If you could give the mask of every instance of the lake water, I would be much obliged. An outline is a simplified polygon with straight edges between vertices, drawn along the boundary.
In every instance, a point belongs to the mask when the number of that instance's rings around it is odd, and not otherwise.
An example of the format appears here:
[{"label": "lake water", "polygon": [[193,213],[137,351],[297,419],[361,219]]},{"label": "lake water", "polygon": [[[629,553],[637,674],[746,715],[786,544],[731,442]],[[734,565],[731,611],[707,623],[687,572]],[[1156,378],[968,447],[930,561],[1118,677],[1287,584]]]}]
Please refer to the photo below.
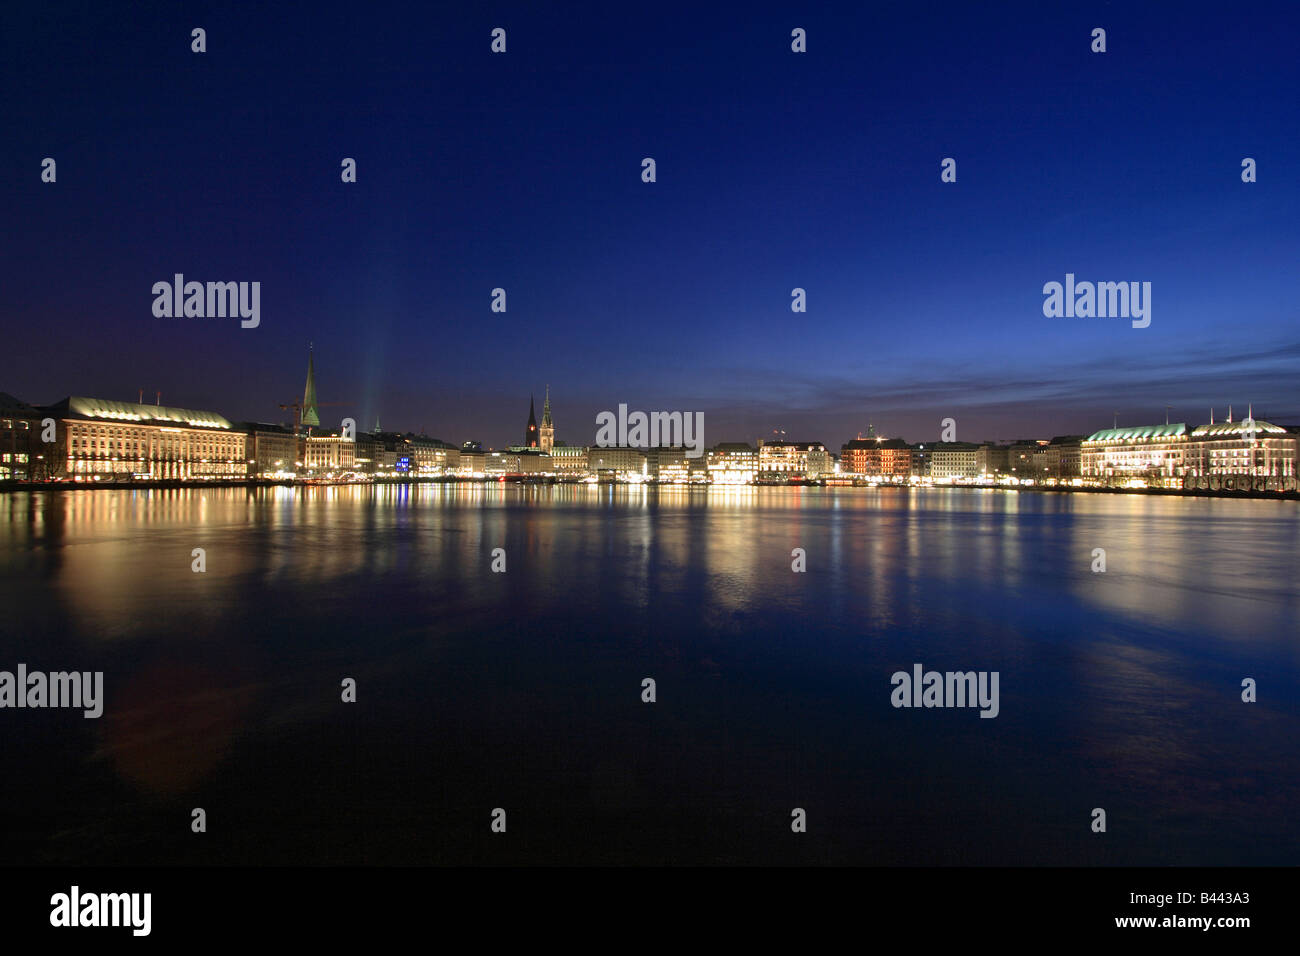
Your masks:
[{"label": "lake water", "polygon": [[[104,671],[105,712],[97,721],[70,710],[1,709],[0,857],[10,863],[530,863],[1295,864],[1300,857],[1300,571],[1300,511],[1294,503],[963,489],[695,489],[424,485],[0,494],[0,669]],[[893,708],[891,675],[920,663],[927,669],[1000,673],[998,717],[960,708]],[[1240,700],[1245,677],[1258,681],[1258,703]],[[207,811],[207,833],[190,832],[194,807]],[[341,702],[342,679],[357,681],[357,703]],[[507,833],[491,833],[491,812],[506,810]],[[806,811],[807,833],[791,832],[792,809]],[[1106,809],[1107,832],[1090,830],[1095,807]],[[493,548],[505,549],[506,573],[491,572]],[[794,548],[806,551],[807,572],[791,572]],[[206,551],[206,572],[191,570],[193,548]],[[641,702],[645,677],[656,681],[656,702]],[[1092,572],[1096,548],[1105,549],[1106,572]]]}]

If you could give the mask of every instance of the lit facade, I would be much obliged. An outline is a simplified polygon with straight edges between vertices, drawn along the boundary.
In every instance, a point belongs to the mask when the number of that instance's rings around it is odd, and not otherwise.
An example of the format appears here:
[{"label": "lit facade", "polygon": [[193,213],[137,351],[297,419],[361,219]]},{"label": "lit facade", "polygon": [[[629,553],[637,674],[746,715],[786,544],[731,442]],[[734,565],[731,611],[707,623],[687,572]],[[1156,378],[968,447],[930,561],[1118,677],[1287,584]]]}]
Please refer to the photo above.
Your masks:
[{"label": "lit facade", "polygon": [[54,449],[55,476],[78,480],[117,478],[184,479],[244,478],[247,474],[247,434],[234,429],[231,423],[217,413],[165,406],[123,402],[72,396],[49,408],[49,415],[59,421]]},{"label": "lit facade", "polygon": [[457,472],[462,476],[473,477],[486,475],[487,453],[480,448],[461,448],[460,455],[460,464]]},{"label": "lit facade", "polygon": [[842,446],[840,460],[840,473],[871,478],[883,478],[891,480],[905,480],[911,477],[915,450],[900,438],[886,439],[870,436],[854,439]]},{"label": "lit facade", "polygon": [[334,435],[309,435],[303,441],[303,467],[308,473],[325,474],[355,471],[355,441]]},{"label": "lit facade", "polygon": [[649,448],[645,452],[647,477],[665,483],[683,483],[692,479],[692,460],[687,458],[685,448],[681,446]]},{"label": "lit facade", "polygon": [[1019,479],[1031,479],[1036,478],[1034,456],[1048,441],[1018,441],[1005,446],[1006,461],[1003,469],[1004,473]]},{"label": "lit facade", "polygon": [[44,446],[40,439],[42,414],[35,409],[7,395],[0,393],[0,480],[40,480],[48,477],[50,459],[53,446]]},{"label": "lit facade", "polygon": [[295,474],[299,469],[299,442],[290,429],[283,426],[261,423],[248,423],[242,427],[247,436],[246,447],[248,462],[248,476],[255,478],[285,477]]},{"label": "lit facade", "polygon": [[1036,479],[1061,480],[1080,476],[1082,436],[1060,436],[1052,439],[1049,443],[1040,446],[1032,453],[1032,464]]},{"label": "lit facade", "polygon": [[758,451],[758,470],[760,478],[775,479],[805,478],[814,479],[831,472],[832,461],[823,444],[818,442],[760,441]]},{"label": "lit facade", "polygon": [[1081,445],[1081,477],[1102,481],[1107,484],[1128,481],[1140,481],[1162,487],[1181,487],[1186,474],[1191,436],[1186,423],[1104,429],[1089,436]]},{"label": "lit facade", "polygon": [[754,481],[758,471],[758,450],[746,443],[720,443],[706,453],[706,466],[710,480],[717,484],[742,484]]},{"label": "lit facade", "polygon": [[1261,420],[1248,420],[1198,426],[1193,430],[1187,465],[1187,474],[1194,478],[1209,478],[1233,476],[1246,476],[1269,479],[1296,477],[1296,436],[1280,426]]},{"label": "lit facade", "polygon": [[973,443],[957,442],[936,442],[929,446],[930,465],[929,474],[933,480],[947,482],[975,480],[980,477],[979,446]]},{"label": "lit facade", "polygon": [[616,477],[623,476],[643,479],[647,473],[646,455],[641,449],[614,446],[616,447],[591,447],[587,455],[589,460],[588,469],[591,473],[604,477]]},{"label": "lit facade", "polygon": [[979,446],[976,457],[978,474],[985,479],[1007,471],[1008,463],[1008,449],[1004,446],[988,443]]},{"label": "lit facade", "polygon": [[409,433],[404,435],[387,436],[393,452],[395,471],[413,476],[439,476],[459,472],[461,465],[461,449],[439,439]]},{"label": "lit facade", "polygon": [[588,469],[588,448],[580,446],[553,445],[550,450],[552,470],[559,476],[578,477],[586,473]]}]

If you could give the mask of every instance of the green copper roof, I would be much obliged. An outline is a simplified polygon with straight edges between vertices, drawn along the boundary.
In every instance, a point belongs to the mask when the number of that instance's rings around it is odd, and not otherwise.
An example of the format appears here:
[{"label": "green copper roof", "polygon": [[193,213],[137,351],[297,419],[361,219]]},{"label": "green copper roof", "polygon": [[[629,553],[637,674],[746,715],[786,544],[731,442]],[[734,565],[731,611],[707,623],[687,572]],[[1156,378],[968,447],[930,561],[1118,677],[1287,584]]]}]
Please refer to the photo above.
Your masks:
[{"label": "green copper roof", "polygon": [[1187,425],[1183,423],[1104,429],[1089,436],[1086,440],[1090,442],[1146,440],[1177,437],[1187,434]]},{"label": "green copper roof", "polygon": [[320,422],[317,413],[316,406],[317,402],[314,378],[314,358],[312,353],[309,349],[309,364],[305,389],[301,412],[301,424],[306,425],[319,426]]}]

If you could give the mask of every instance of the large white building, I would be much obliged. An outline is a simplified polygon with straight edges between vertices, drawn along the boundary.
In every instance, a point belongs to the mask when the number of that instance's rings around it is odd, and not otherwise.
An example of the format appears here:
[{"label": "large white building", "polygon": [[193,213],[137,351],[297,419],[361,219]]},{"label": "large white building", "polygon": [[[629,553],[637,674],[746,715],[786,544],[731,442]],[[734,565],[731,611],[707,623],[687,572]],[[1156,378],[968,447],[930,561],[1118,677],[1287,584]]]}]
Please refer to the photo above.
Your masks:
[{"label": "large white building", "polygon": [[974,443],[954,442],[935,442],[929,446],[929,476],[936,481],[944,482],[969,481],[980,478],[979,445]]},{"label": "large white building", "polygon": [[1158,487],[1182,488],[1255,487],[1295,487],[1298,435],[1272,423],[1248,418],[1243,421],[1206,424],[1190,429],[1184,423],[1099,430],[1082,442],[1082,476],[1113,485],[1137,481]]},{"label": "large white building", "polygon": [[1182,487],[1186,474],[1190,440],[1190,431],[1185,423],[1104,429],[1090,435],[1081,445],[1081,476],[1109,484],[1141,481],[1158,487]]},{"label": "large white building", "polygon": [[329,475],[353,471],[355,467],[356,445],[354,441],[341,436],[325,435],[311,435],[304,438],[303,447],[303,468],[308,474]]},{"label": "large white building", "polygon": [[758,469],[760,477],[781,479],[796,478],[814,479],[833,471],[833,459],[821,442],[760,441],[758,452]]},{"label": "large white building", "polygon": [[1193,429],[1187,473],[1197,487],[1213,487],[1217,478],[1240,477],[1265,480],[1264,485],[1277,484],[1276,479],[1296,479],[1297,436],[1270,422],[1248,418],[1242,421],[1203,425]]},{"label": "large white building", "polygon": [[242,478],[248,474],[247,435],[217,413],[182,408],[72,396],[45,410],[58,422],[52,458],[60,464],[53,469],[54,476],[78,480],[113,478],[183,479]]}]

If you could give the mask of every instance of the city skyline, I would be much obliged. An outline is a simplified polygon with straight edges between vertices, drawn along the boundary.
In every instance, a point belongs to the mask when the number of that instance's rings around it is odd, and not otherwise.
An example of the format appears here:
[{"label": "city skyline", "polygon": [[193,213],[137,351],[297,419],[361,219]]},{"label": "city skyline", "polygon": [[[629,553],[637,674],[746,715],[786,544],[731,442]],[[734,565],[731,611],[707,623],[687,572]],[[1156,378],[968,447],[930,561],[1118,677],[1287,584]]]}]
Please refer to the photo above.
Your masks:
[{"label": "city skyline", "polygon": [[[1235,411],[1236,404],[1209,405],[1202,416],[1175,414],[1173,405],[1161,406],[1160,415],[1134,416],[1121,409],[1114,410],[1110,423],[1095,423],[1092,427],[1075,431],[1059,427],[1044,432],[1024,434],[958,434],[956,419],[948,429],[943,419],[932,425],[933,436],[912,436],[891,429],[888,422],[869,418],[866,425],[845,436],[818,437],[823,429],[799,431],[776,427],[763,434],[745,436],[709,434],[704,447],[740,442],[756,445],[761,442],[815,442],[834,452],[842,443],[870,438],[918,443],[999,443],[1026,440],[1048,441],[1063,436],[1085,437],[1108,428],[1156,425],[1175,423],[1194,425],[1241,421],[1248,417],[1288,426],[1298,424],[1262,408],[1256,411],[1254,402],[1247,399],[1245,415]],[[258,418],[229,414],[223,406],[207,408],[234,423],[277,425],[292,428],[312,426],[323,434],[341,431],[343,418],[353,418],[357,432],[417,435],[442,440],[452,445],[477,444],[489,450],[525,447],[541,448],[535,411],[535,396],[531,395],[524,440],[492,442],[473,435],[452,433],[435,425],[402,426],[403,415],[376,414],[368,420],[357,418],[350,407],[332,408],[336,415],[320,417],[319,405],[345,406],[349,403],[316,401],[315,349],[309,347],[307,373],[300,403],[278,403],[278,415]],[[543,429],[549,428],[548,443],[573,446],[597,446],[599,411],[592,414],[588,428],[571,425],[558,428],[552,424],[550,386],[546,386]],[[0,388],[0,394],[35,408],[50,407],[67,398],[80,397],[130,403],[130,397],[91,394],[85,390],[73,390],[54,400],[41,403]],[[153,392],[154,402],[146,401],[148,391],[137,389],[136,403],[198,409],[197,402],[163,402],[161,389]],[[493,426],[493,433],[511,431],[509,425]],[[378,427],[383,419],[398,423],[398,427]],[[767,415],[781,419],[781,410],[768,410]],[[662,442],[648,447],[673,447]]]},{"label": "city skyline", "polygon": [[[835,450],[835,443],[777,431],[755,440],[705,442],[703,414],[679,411],[604,410],[597,416],[595,441],[569,443],[557,434],[547,385],[540,427],[531,393],[522,442],[497,448],[473,439],[450,441],[427,433],[382,431],[378,417],[371,429],[350,416],[341,402],[321,402],[317,396],[314,349],[309,346],[302,400],[278,405],[293,416],[292,424],[229,419],[219,412],[162,404],[161,391],[148,406],[140,389],[137,402],[74,395],[48,406],[30,405],[0,391],[0,479],[47,481],[264,481],[483,480],[604,481],[723,484],[824,483],[992,484],[1143,488],[1190,491],[1295,491],[1300,425],[1282,425],[1254,415],[1253,403],[1234,420],[1233,408],[1201,425],[1171,419],[1172,406],[1165,406],[1165,423],[1119,424],[1117,411],[1110,427],[1086,433],[1012,439],[958,438],[956,419],[944,418],[938,440],[911,442],[870,425]],[[321,419],[318,408],[331,406],[341,415],[338,429]]]},{"label": "city skyline", "polygon": [[[20,33],[63,39],[12,51],[8,175],[0,183],[12,253],[0,265],[9,328],[30,330],[0,369],[4,389],[30,402],[54,402],[68,394],[169,396],[259,421],[296,397],[301,348],[315,341],[323,399],[355,402],[355,417],[506,445],[515,440],[518,382],[558,389],[560,432],[617,404],[702,411],[716,439],[855,434],[872,423],[916,441],[953,416],[961,434],[995,438],[1083,432],[1120,420],[1208,419],[1209,406],[1253,404],[1281,421],[1299,420],[1293,279],[1300,186],[1291,140],[1300,67],[1267,8],[1170,18],[1154,10],[949,10],[940,18],[905,10],[802,12],[759,3],[738,23],[721,11],[665,7],[652,16],[613,12],[588,23],[510,4],[492,12],[510,32],[508,53],[492,55],[488,35],[498,21],[467,11],[402,11],[400,33],[381,4],[350,13],[345,36],[330,18],[292,24],[248,10],[204,14],[208,51],[190,52],[191,15],[161,7],[123,14],[88,9],[71,27],[48,11],[18,11]],[[1110,318],[1046,317],[1042,289],[1066,276],[1150,284],[1150,327]],[[260,283],[260,321],[155,316],[153,286],[173,276]],[[105,68],[92,51],[108,47],[152,69]],[[41,182],[41,157],[58,159],[58,181]],[[1106,53],[1090,51],[1090,30],[1108,29]],[[790,52],[794,26],[807,30],[807,53]],[[356,183],[340,181],[342,159],[356,159]],[[642,158],[657,160],[656,182],[642,182]],[[956,159],[956,182],[941,181],[941,160]],[[805,290],[807,312],[791,312],[793,289]],[[491,311],[496,288],[509,293],[506,312]],[[153,130],[157,115],[174,120],[165,140]],[[1242,181],[1245,157],[1258,163],[1256,182]]]}]

